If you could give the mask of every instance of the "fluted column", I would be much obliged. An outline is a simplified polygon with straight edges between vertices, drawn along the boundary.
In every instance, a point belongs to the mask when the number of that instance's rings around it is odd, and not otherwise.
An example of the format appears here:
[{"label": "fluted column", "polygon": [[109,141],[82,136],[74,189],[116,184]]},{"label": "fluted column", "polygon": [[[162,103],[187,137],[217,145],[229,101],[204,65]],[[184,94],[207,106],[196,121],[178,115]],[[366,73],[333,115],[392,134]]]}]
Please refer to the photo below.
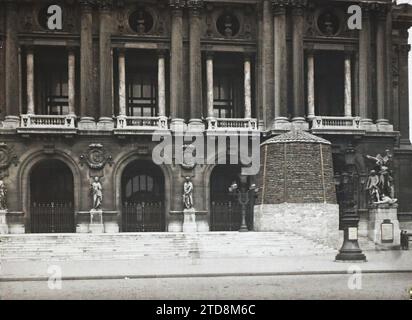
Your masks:
[{"label": "fluted column", "polygon": [[244,108],[245,106],[244,114],[244,118],[249,119],[252,117],[252,109],[251,88],[251,58],[249,54],[245,54],[244,57]]},{"label": "fluted column", "polygon": [[113,96],[112,69],[113,61],[112,57],[111,40],[111,34],[110,30],[111,26],[111,1],[106,0],[99,3],[99,71],[100,79],[99,77],[100,103],[99,102],[100,110],[100,116],[98,126],[101,129],[113,129]]},{"label": "fluted column", "polygon": [[34,95],[34,52],[32,47],[28,47],[26,50],[26,77],[27,83],[26,81],[27,99],[27,114],[35,114]]},{"label": "fluted column", "polygon": [[351,61],[351,53],[345,53],[344,66],[344,116],[347,117],[351,117],[352,115],[352,82]]},{"label": "fluted column", "polygon": [[274,108],[274,94],[273,90],[274,82],[274,52],[273,21],[271,0],[263,0],[262,7],[262,13],[261,17],[262,21],[259,41],[261,50],[260,57],[261,57],[260,64],[260,68],[261,72],[259,84],[257,83],[261,88],[261,95],[260,108],[264,110],[259,111],[259,121],[265,124],[266,128],[270,129],[275,117]]},{"label": "fluted column", "polygon": [[3,125],[12,128],[17,127],[19,122],[19,90],[19,45],[17,33],[19,20],[17,9],[17,3],[14,1],[8,1],[6,4],[6,28],[5,51],[5,72],[7,76],[5,78],[5,85],[6,111],[5,120]]},{"label": "fluted column", "polygon": [[314,65],[314,54],[313,50],[308,50],[307,53],[307,90],[308,98],[307,96],[308,106],[308,119],[312,120],[315,116],[315,81],[314,76],[315,78]]},{"label": "fluted column", "polygon": [[207,55],[206,62],[207,82],[207,108],[208,118],[213,118],[214,116],[214,98],[213,85],[214,87],[213,80],[213,54],[208,52]]},{"label": "fluted column", "polygon": [[68,48],[68,106],[70,116],[75,114],[75,49],[73,48]]},{"label": "fluted column", "polygon": [[90,129],[95,128],[94,116],[93,81],[93,47],[92,24],[92,2],[89,0],[80,0],[81,8],[81,12],[80,16],[81,22],[80,45],[80,112],[81,120],[79,124],[79,128]]},{"label": "fluted column", "polygon": [[201,37],[201,10],[203,6],[203,0],[190,0],[186,2],[189,9],[189,41],[190,49],[189,47],[190,77],[190,119],[200,119],[202,116],[202,78],[201,55],[201,45],[200,41]]},{"label": "fluted column", "polygon": [[294,2],[292,9],[293,29],[293,82],[293,122],[300,123],[303,127],[305,122],[304,118],[305,114],[304,103],[304,57],[303,44],[304,22],[304,8],[306,4],[306,0],[298,0]]},{"label": "fluted column", "polygon": [[161,50],[158,54],[158,115],[161,116],[166,116],[166,93],[165,86],[166,88],[165,71],[165,53]]},{"label": "fluted column", "polygon": [[170,0],[172,20],[171,24],[171,35],[170,80],[170,105],[171,125],[172,129],[181,129],[183,125],[183,83],[183,14],[184,0]]},{"label": "fluted column", "polygon": [[401,115],[399,118],[399,123],[401,135],[400,143],[403,144],[410,145],[410,133],[409,126],[410,128],[409,117],[409,107],[410,103],[409,98],[409,90],[408,61],[408,57],[411,47],[411,46],[407,44],[407,37],[408,33],[407,30],[404,30],[405,36],[406,36],[404,44],[399,46],[399,114]]},{"label": "fluted column", "polygon": [[359,115],[361,119],[362,126],[367,130],[371,129],[373,126],[371,118],[371,79],[370,63],[371,45],[371,32],[370,9],[368,4],[362,4],[362,28],[359,32],[359,70],[358,74],[359,92]]},{"label": "fluted column", "polygon": [[376,29],[376,81],[377,103],[377,120],[376,122],[378,126],[388,124],[387,116],[386,111],[387,95],[386,80],[386,75],[385,75],[387,66],[386,51],[386,28],[385,24],[386,20],[386,6],[380,6],[377,12]]},{"label": "fluted column", "polygon": [[119,91],[119,116],[126,116],[126,70],[125,51],[121,48],[118,53],[118,59],[119,81],[119,87],[118,85]]},{"label": "fluted column", "polygon": [[274,46],[274,96],[275,120],[273,126],[274,129],[281,129],[286,128],[289,124],[287,107],[288,101],[288,92],[287,53],[286,30],[286,6],[289,1],[283,0],[272,0],[274,20],[273,24]]}]

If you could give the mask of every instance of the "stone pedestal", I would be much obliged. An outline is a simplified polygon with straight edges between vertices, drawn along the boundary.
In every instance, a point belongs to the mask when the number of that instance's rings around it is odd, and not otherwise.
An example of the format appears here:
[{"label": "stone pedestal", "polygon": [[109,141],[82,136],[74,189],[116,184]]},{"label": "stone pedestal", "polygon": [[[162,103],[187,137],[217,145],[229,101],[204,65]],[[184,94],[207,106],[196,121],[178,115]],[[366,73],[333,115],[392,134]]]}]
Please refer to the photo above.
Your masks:
[{"label": "stone pedestal", "polygon": [[78,123],[78,129],[81,130],[96,130],[96,123],[93,117],[82,117]]},{"label": "stone pedestal", "polygon": [[119,227],[118,223],[114,222],[106,222],[108,223],[104,223],[104,229],[105,233],[119,233]]},{"label": "stone pedestal", "polygon": [[184,214],[183,231],[183,232],[192,233],[197,232],[196,216],[196,212],[194,208],[190,208],[192,209],[184,209],[183,214]]},{"label": "stone pedestal", "polygon": [[291,124],[288,118],[284,117],[276,117],[272,125],[272,130],[290,130],[291,128]]},{"label": "stone pedestal", "polygon": [[14,116],[8,115],[10,116],[6,116],[4,121],[3,122],[3,128],[8,129],[15,129],[19,127],[20,125],[20,119],[18,116]]},{"label": "stone pedestal", "polygon": [[97,125],[97,129],[100,130],[113,130],[114,128],[114,122],[112,118],[106,117],[101,117],[98,122]]},{"label": "stone pedestal", "polygon": [[92,233],[104,233],[103,215],[103,211],[101,210],[92,209],[90,212],[90,217],[89,232]]},{"label": "stone pedestal", "polygon": [[8,211],[6,210],[0,210],[0,234],[8,234],[9,231],[8,228],[6,217]]},{"label": "stone pedestal", "polygon": [[375,205],[369,208],[368,238],[372,240],[376,244],[378,249],[395,249],[399,248],[400,244],[400,233],[399,222],[397,216],[397,204],[390,205],[388,204],[378,204],[380,205]]}]

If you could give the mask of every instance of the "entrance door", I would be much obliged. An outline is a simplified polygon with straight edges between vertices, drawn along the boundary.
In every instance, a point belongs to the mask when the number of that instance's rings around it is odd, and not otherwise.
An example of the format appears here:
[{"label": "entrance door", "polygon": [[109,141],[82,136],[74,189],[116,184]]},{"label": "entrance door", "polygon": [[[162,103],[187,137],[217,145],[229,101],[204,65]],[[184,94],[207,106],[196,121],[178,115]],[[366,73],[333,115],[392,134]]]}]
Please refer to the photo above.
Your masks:
[{"label": "entrance door", "polygon": [[[233,194],[229,193],[228,189],[233,182],[239,183],[240,167],[235,165],[218,165],[213,170],[211,175],[210,192],[211,203],[210,204],[211,212],[210,231],[239,231],[241,224],[241,207],[237,199]],[[251,227],[253,214],[248,205],[247,212],[247,221],[250,230]]]},{"label": "entrance door", "polygon": [[135,161],[127,166],[122,176],[122,232],[161,232],[165,231],[164,196],[164,177],[160,168],[149,161]]},{"label": "entrance door", "polygon": [[30,206],[31,228],[31,233],[70,233],[75,232],[74,209],[74,189],[73,176],[71,170],[62,162],[58,160],[46,160],[41,162],[34,167],[30,176]]}]

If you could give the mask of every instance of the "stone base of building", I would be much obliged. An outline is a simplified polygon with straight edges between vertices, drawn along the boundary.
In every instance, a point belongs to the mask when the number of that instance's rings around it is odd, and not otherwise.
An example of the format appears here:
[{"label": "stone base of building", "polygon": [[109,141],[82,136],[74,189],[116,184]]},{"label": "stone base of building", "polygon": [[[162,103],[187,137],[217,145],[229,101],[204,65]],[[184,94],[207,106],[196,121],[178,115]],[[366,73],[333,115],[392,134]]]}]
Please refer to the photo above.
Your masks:
[{"label": "stone base of building", "polygon": [[372,207],[369,210],[368,238],[373,241],[376,245],[378,249],[398,249],[400,246],[400,233],[399,222],[397,216],[397,205],[380,204]]},{"label": "stone base of building", "polygon": [[8,232],[9,232],[7,223],[6,216],[8,212],[8,210],[0,210],[0,234],[8,234]]},{"label": "stone base of building", "polygon": [[25,232],[25,228],[24,224],[10,224],[8,227],[9,234],[24,234]]},{"label": "stone base of building", "polygon": [[196,212],[194,208],[190,208],[192,209],[184,209],[183,213],[184,217],[183,228],[182,227],[183,231],[184,232],[190,233],[197,232],[196,216]]},{"label": "stone base of building", "polygon": [[314,240],[333,248],[338,249],[340,244],[339,221],[339,206],[336,204],[326,204],[320,203],[308,204],[286,203],[280,204],[268,204],[258,205],[254,207],[254,231],[290,231],[300,235]]}]

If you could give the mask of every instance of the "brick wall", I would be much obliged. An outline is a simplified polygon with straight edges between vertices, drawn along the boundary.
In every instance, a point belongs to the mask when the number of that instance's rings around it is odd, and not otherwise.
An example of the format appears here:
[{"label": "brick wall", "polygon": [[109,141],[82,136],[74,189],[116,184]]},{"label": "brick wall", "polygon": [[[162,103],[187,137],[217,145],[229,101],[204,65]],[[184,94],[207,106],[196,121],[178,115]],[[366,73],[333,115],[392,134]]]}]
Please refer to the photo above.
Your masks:
[{"label": "brick wall", "polygon": [[260,175],[258,179],[261,190],[257,204],[263,204],[296,203],[336,203],[336,194],[333,176],[333,165],[330,145],[316,143],[296,142],[291,143],[276,143],[263,145],[261,149],[261,166]]}]

